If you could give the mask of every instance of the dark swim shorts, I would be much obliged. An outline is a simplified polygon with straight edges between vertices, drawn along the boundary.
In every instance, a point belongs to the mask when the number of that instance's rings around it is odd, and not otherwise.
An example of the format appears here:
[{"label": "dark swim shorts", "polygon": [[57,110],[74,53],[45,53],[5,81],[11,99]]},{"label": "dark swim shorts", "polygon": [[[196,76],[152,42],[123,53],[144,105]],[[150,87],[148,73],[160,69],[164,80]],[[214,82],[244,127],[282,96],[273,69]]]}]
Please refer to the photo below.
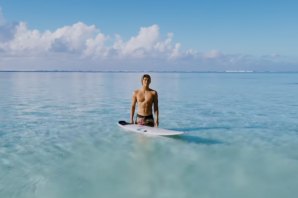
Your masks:
[{"label": "dark swim shorts", "polygon": [[142,125],[149,126],[153,127],[154,125],[154,120],[153,115],[144,116],[137,114],[136,124]]}]

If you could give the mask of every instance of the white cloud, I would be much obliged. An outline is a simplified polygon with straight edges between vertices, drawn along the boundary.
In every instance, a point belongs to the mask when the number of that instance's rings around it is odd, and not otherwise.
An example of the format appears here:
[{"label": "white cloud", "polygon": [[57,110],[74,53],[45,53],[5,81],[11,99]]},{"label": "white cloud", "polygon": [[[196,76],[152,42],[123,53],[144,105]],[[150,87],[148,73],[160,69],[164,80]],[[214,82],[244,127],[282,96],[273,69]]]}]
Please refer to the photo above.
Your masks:
[{"label": "white cloud", "polygon": [[86,47],[87,42],[91,43],[90,42],[90,39],[93,39],[99,31],[94,25],[89,26],[81,22],[77,22],[79,23],[74,24],[71,26],[66,26],[58,29],[54,32],[50,34],[48,39],[51,41],[51,49],[55,51],[59,51],[78,52],[83,52]]},{"label": "white cloud", "polygon": [[37,30],[29,30],[24,22],[20,22],[16,27],[16,30],[12,40],[9,41],[5,43],[6,51],[10,54],[18,54],[36,52],[47,51],[49,45],[48,40],[44,37],[46,37],[47,33],[42,34]]},{"label": "white cloud", "polygon": [[219,51],[217,50],[212,50],[208,52],[203,54],[203,57],[207,59],[212,59],[219,58],[224,55]]},{"label": "white cloud", "polygon": [[146,52],[148,52],[152,51],[155,44],[158,41],[159,37],[159,28],[157,25],[153,25],[149,27],[141,27],[139,33],[136,37],[132,37],[124,46],[122,50],[124,50],[121,52],[125,55],[129,55],[132,56],[136,55],[137,57],[141,56],[142,57],[144,56]]},{"label": "white cloud", "polygon": [[[59,65],[63,64],[61,69],[65,69],[65,67],[72,66],[76,63],[81,62],[81,64],[96,65],[100,66],[106,64],[137,65],[141,63],[142,66],[146,65],[148,66],[153,64],[158,65],[166,63],[170,63],[166,61],[174,61],[184,56],[191,55],[187,52],[180,52],[181,44],[173,42],[174,33],[169,33],[163,38],[160,34],[159,25],[154,25],[147,27],[141,27],[138,33],[127,40],[123,40],[120,35],[110,36],[103,33],[94,25],[87,25],[81,22],[76,23],[72,25],[59,28],[53,31],[43,31],[29,28],[25,22],[21,22],[11,25],[5,24],[1,26],[0,33],[2,39],[0,41],[0,55],[1,59],[0,64],[1,70],[5,67],[22,64],[38,65],[43,69],[46,62],[50,62],[54,65]],[[68,57],[66,61],[58,58],[63,58]],[[56,63],[52,61],[57,59]]]},{"label": "white cloud", "polygon": [[[45,55],[50,52],[61,53],[74,53],[80,55],[79,57],[98,58],[141,58],[154,57],[158,56],[166,59],[176,57],[181,54],[179,53],[180,44],[176,44],[172,42],[173,34],[168,34],[166,39],[161,39],[158,25],[154,25],[147,27],[141,27],[137,35],[132,37],[127,41],[122,40],[121,36],[117,35],[113,38],[100,32],[94,25],[87,25],[81,22],[76,23],[70,26],[65,26],[54,31],[46,31],[42,32],[38,30],[28,28],[27,23],[21,22],[14,26],[15,30],[10,35],[12,39],[1,42],[0,48],[7,54],[14,55]],[[107,39],[112,39],[112,43],[110,46],[104,43]]]},{"label": "white cloud", "polygon": [[108,47],[105,46],[105,41],[109,38],[100,32],[95,38],[88,38],[86,41],[86,46],[83,52],[84,56],[99,57],[103,57],[103,58],[108,56],[109,55],[109,51]]},{"label": "white cloud", "polygon": [[[212,50],[208,52],[198,52],[192,49],[182,50],[181,44],[173,41],[174,33],[169,33],[165,36],[161,35],[159,26],[155,24],[147,27],[141,27],[137,34],[127,40],[123,40],[121,35],[106,35],[102,32],[94,25],[88,25],[82,22],[78,22],[72,25],[62,27],[52,31],[43,31],[29,28],[25,22],[11,23],[6,22],[0,7],[0,69],[5,70],[9,70],[14,66],[20,68],[28,68],[35,66],[41,69],[48,68],[59,69],[63,70],[72,66],[81,66],[80,70],[84,70],[85,65],[94,67],[91,69],[99,70],[104,66],[113,66],[119,70],[127,70],[123,67],[135,66],[134,69],[138,66],[142,71],[146,66],[147,69],[160,70],[164,70],[164,68],[178,70],[196,70],[221,71],[243,67],[249,68],[264,63],[264,58],[256,58],[240,55],[227,55],[217,50]],[[278,65],[279,55],[267,56],[265,63],[270,65],[271,61]]]},{"label": "white cloud", "polygon": [[53,32],[48,31],[42,32],[38,30],[34,29],[32,30],[27,27],[26,23],[22,22],[15,26],[15,32],[13,32],[12,39],[8,41],[1,43],[2,49],[9,54],[14,54],[18,55],[27,54],[44,54],[50,51],[57,52],[82,52],[86,45],[87,40],[93,37],[97,30],[94,26],[88,26],[80,22],[77,23],[71,26],[67,26],[60,28]]}]

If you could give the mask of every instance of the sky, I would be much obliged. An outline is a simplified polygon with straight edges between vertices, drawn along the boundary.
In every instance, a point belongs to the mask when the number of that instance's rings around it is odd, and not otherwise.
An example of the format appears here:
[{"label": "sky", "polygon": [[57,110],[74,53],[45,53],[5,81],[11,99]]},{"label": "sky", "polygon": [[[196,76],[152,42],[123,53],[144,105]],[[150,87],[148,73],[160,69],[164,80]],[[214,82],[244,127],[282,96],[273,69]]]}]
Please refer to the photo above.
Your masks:
[{"label": "sky", "polygon": [[271,71],[298,71],[298,1],[290,0],[252,0],[248,1],[234,0],[185,0],[181,1],[167,0],[71,0],[53,0],[49,1],[31,0],[24,1],[12,0],[0,0],[0,70],[92,70],[101,71],[105,70],[178,71],[232,71],[236,70]]}]

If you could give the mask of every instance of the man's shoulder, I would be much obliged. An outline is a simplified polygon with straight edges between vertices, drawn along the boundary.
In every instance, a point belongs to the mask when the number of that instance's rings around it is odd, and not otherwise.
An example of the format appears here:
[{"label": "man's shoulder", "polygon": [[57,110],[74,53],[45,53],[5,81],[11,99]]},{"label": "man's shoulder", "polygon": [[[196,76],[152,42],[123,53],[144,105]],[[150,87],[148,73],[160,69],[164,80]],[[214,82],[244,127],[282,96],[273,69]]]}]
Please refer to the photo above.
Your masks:
[{"label": "man's shoulder", "polygon": [[133,91],[133,95],[137,95],[140,91],[141,90],[137,89]]},{"label": "man's shoulder", "polygon": [[157,93],[157,91],[152,89],[150,89],[151,93],[156,95]]}]

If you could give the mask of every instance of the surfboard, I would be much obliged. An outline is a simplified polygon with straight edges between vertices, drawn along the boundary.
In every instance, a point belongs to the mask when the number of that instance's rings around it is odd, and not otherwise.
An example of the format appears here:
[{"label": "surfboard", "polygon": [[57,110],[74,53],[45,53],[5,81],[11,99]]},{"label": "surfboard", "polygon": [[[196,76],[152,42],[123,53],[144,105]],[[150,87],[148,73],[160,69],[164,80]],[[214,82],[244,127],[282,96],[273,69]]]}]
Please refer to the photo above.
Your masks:
[{"label": "surfboard", "polygon": [[126,131],[133,132],[145,135],[152,136],[175,136],[184,134],[184,132],[165,129],[156,127],[152,127],[140,125],[127,123],[127,122],[122,120],[118,122],[118,126],[125,130]]}]

